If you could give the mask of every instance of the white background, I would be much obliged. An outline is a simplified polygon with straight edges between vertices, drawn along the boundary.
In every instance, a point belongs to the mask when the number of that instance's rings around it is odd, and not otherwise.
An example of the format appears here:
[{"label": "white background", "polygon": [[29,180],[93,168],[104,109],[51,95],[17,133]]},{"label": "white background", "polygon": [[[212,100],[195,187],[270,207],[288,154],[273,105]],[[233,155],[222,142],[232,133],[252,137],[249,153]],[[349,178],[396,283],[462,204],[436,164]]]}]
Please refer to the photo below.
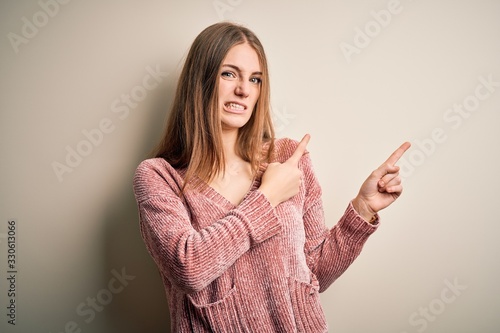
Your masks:
[{"label": "white background", "polygon": [[[161,136],[164,117],[171,103],[179,70],[191,42],[206,26],[224,19],[242,23],[258,34],[266,49],[271,70],[272,100],[278,134],[299,140],[306,132],[312,135],[309,149],[324,191],[324,203],[328,226],[333,226],[368,174],[405,140],[414,143],[402,163],[405,179],[405,194],[392,206],[381,213],[382,225],[367,243],[361,256],[322,297],[331,332],[377,333],[450,332],[500,332],[499,208],[500,42],[500,0],[303,1],[225,0],[168,1],[152,0],[77,1],[61,4],[51,0],[2,1],[0,5],[0,108],[0,143],[1,161],[0,186],[0,332],[168,332],[169,318],[160,277],[140,238],[137,212],[132,191],[132,173]],[[17,220],[16,326],[7,324],[7,220]],[[160,70],[156,86],[126,115],[113,112],[124,94],[138,93],[149,70]],[[103,119],[113,130],[86,146],[84,132],[98,128]],[[66,163],[67,148],[83,150],[87,155],[70,167]],[[130,278],[121,285],[114,276],[122,271]],[[68,166],[63,174],[54,171],[55,164]],[[462,115],[452,110],[464,104]],[[488,89],[481,81],[492,80]]]}]

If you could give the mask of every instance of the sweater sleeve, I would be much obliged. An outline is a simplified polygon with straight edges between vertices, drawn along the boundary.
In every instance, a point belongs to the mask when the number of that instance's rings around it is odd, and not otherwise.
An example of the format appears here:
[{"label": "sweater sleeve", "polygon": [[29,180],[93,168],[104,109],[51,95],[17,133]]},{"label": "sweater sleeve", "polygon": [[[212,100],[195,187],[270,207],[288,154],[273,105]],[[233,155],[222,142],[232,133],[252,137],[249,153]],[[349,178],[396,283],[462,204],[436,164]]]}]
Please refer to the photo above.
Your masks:
[{"label": "sweater sleeve", "polygon": [[196,230],[191,226],[190,213],[179,196],[170,187],[163,173],[145,161],[137,168],[134,180],[134,188],[140,216],[141,233],[148,250],[159,268],[168,278],[171,283],[187,293],[195,292],[203,289],[222,274],[240,257],[254,245],[264,241],[280,232],[281,227],[272,207],[266,197],[260,191],[253,191],[236,207],[228,212],[225,216],[204,229]]},{"label": "sweater sleeve", "polygon": [[306,235],[305,253],[306,253],[308,265],[318,279],[321,292],[325,291],[336,279],[342,275],[357,257],[360,253],[364,244],[370,235],[377,229],[378,223],[374,225],[367,223],[355,210],[350,202],[344,214],[335,226],[329,230],[325,225],[323,208],[321,196],[321,188],[314,173],[309,155],[305,155],[302,159],[304,176],[306,188],[306,198],[304,206],[304,213],[303,218]]}]

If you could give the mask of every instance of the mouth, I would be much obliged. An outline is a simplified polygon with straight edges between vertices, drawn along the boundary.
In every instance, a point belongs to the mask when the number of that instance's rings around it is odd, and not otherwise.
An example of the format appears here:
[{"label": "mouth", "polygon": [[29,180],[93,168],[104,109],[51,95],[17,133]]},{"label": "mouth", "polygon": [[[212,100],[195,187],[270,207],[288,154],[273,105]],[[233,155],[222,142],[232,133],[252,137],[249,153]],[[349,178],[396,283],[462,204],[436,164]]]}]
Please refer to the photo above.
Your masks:
[{"label": "mouth", "polygon": [[244,112],[247,108],[246,105],[234,102],[229,102],[224,104],[224,110],[231,113],[235,113],[240,114]]}]

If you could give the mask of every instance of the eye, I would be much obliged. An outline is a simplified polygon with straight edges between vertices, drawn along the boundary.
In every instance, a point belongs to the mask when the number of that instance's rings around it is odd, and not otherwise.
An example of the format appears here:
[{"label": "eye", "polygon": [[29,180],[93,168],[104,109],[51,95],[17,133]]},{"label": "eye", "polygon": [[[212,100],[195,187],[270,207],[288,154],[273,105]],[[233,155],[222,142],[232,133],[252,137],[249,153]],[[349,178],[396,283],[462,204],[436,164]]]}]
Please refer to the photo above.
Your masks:
[{"label": "eye", "polygon": [[262,79],[258,77],[253,77],[255,78],[251,78],[250,81],[255,84],[260,84],[262,81]]},{"label": "eye", "polygon": [[235,74],[233,72],[227,71],[225,71],[221,73],[221,76],[229,78],[236,78]]}]

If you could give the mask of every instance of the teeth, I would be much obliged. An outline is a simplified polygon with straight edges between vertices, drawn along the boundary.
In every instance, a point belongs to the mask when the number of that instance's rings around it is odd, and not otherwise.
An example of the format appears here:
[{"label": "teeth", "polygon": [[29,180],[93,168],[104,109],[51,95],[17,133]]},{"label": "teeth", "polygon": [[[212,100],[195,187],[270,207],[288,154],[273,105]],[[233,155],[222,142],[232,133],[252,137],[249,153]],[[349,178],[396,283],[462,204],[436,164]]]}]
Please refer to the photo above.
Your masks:
[{"label": "teeth", "polygon": [[244,106],[234,103],[228,103],[227,106],[232,109],[240,110],[244,110]]}]

